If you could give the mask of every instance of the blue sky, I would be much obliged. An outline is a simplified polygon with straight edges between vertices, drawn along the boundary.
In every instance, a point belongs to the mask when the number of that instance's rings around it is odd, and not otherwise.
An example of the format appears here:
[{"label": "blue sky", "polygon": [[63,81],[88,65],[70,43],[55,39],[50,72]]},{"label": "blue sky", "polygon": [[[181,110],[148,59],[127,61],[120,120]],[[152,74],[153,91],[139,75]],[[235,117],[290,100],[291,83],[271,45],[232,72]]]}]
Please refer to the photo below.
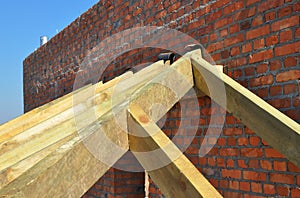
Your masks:
[{"label": "blue sky", "polygon": [[1,1],[0,24],[1,24],[0,33],[0,89],[1,93],[0,98],[0,124],[1,124],[23,114],[23,68],[22,64],[23,60],[37,48],[39,47],[39,42],[40,36],[45,35],[51,38],[73,21],[97,2],[99,0],[51,0],[39,1],[35,0],[23,1]]}]

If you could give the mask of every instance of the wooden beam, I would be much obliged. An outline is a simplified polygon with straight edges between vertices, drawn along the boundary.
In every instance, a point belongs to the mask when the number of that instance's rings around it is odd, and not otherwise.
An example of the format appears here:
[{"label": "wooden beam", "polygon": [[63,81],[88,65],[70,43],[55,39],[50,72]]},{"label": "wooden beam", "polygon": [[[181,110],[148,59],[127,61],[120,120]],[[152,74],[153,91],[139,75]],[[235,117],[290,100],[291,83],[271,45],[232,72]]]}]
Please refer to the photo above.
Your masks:
[{"label": "wooden beam", "polygon": [[[98,131],[99,129],[93,124],[82,131],[86,136],[85,138],[77,136],[72,139],[55,150],[37,163],[31,168],[13,181],[8,185],[0,189],[0,197],[66,197],[79,197],[85,193],[110,167],[111,165],[101,161],[94,156],[86,146],[89,142],[94,143],[93,141],[100,135]],[[115,138],[111,140],[115,145],[119,145],[124,151],[113,155],[115,162],[127,151],[128,147],[127,134],[120,134],[121,129],[117,128],[118,124],[114,123],[114,117],[105,122],[110,126],[110,131],[104,131],[104,133],[114,134],[109,136]],[[103,144],[94,144],[95,149],[100,149],[112,158],[111,153],[107,152],[110,148],[109,145]]]},{"label": "wooden beam", "polygon": [[142,108],[136,105],[131,105],[129,109],[128,127],[131,135],[129,135],[130,149],[141,164],[146,170],[151,177],[151,179],[155,182],[166,197],[194,197],[192,198],[201,197],[222,197],[218,192],[182,153],[172,142],[159,128],[143,110]]},{"label": "wooden beam", "polygon": [[150,81],[144,86],[138,90],[131,96],[130,103],[139,105],[152,119],[153,121],[157,121],[170,109],[194,86],[192,69],[190,60],[187,58],[181,58],[171,65],[169,69],[162,72]]},{"label": "wooden beam", "polygon": [[[201,53],[199,49],[188,54],[191,58],[196,86],[201,91],[212,98],[216,102],[225,108],[243,123],[270,144],[270,145],[281,153],[297,166],[300,167],[300,125],[279,111],[232,79],[226,75],[217,71],[210,63],[201,58]],[[217,93],[221,93],[225,91],[226,93],[225,98],[219,97]]]},{"label": "wooden beam", "polygon": [[[52,197],[53,195],[57,196],[70,195],[71,197],[78,196],[84,193],[99,177],[105,173],[108,168],[128,150],[128,136],[124,129],[120,127],[116,117],[126,117],[127,110],[120,106],[129,99],[133,92],[143,86],[150,80],[167,68],[162,62],[156,62],[150,67],[143,70],[122,80],[115,79],[104,84],[89,91],[95,91],[95,97],[85,96],[91,92],[82,91],[76,96],[80,98],[71,99],[75,106],[62,112],[53,109],[61,119],[58,123],[49,122],[46,118],[36,125],[34,130],[25,127],[26,130],[20,132],[2,143],[2,147],[0,153],[0,196],[16,196],[25,197],[31,195],[34,189],[41,189],[34,193],[38,198],[42,195]],[[91,152],[103,151],[100,155],[110,161],[105,163],[101,162],[92,155]],[[73,108],[79,108],[83,106],[83,111],[76,118],[67,116],[69,113],[73,112]],[[55,104],[44,107],[41,111],[33,110],[37,113],[42,112],[52,117],[51,110]],[[104,133],[99,133],[99,122],[101,127]],[[30,120],[29,116],[24,116],[24,120]],[[104,142],[93,142],[102,138]],[[105,152],[108,150],[112,151],[114,149],[117,153]],[[66,103],[61,103],[55,107],[58,108]],[[89,116],[94,116],[96,119],[89,120]],[[85,124],[78,128],[78,122]],[[29,112],[29,114],[35,115],[35,113]],[[120,90],[116,89],[119,87],[123,88]],[[67,167],[63,164],[69,163]],[[27,126],[26,123],[22,126]]]}]

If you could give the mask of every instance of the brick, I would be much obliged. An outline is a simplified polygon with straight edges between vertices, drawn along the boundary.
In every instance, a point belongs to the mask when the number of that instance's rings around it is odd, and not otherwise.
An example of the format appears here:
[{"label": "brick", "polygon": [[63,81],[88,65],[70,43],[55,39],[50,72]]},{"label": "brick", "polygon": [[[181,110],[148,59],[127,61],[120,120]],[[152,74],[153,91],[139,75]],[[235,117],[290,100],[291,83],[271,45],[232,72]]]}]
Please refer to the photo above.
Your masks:
[{"label": "brick", "polygon": [[271,105],[276,108],[287,108],[291,106],[291,99],[289,98],[276,98],[274,99],[268,100],[267,102]]},{"label": "brick", "polygon": [[284,67],[291,67],[296,66],[297,62],[296,57],[287,57],[284,61]]},{"label": "brick", "polygon": [[289,194],[289,188],[285,186],[276,186],[276,191],[279,196],[288,196]]},{"label": "brick", "polygon": [[300,168],[293,164],[294,163],[288,162],[288,171],[291,172],[296,172],[300,173]]},{"label": "brick", "polygon": [[255,67],[248,67],[244,69],[244,72],[245,76],[252,76],[256,75],[255,71]]},{"label": "brick", "polygon": [[177,2],[173,4],[168,8],[168,13],[170,13],[179,9],[181,5],[181,2]]},{"label": "brick", "polygon": [[294,184],[294,177],[293,175],[283,174],[274,173],[270,173],[270,181],[273,182],[279,183],[290,184]]},{"label": "brick", "polygon": [[218,145],[221,146],[225,146],[226,144],[226,139],[224,138],[218,138]]},{"label": "brick", "polygon": [[230,57],[230,53],[229,50],[223,50],[222,52],[221,50],[221,55],[222,59],[226,59]]},{"label": "brick", "polygon": [[224,18],[215,22],[214,25],[215,25],[215,29],[219,29],[220,28],[228,25],[232,23],[233,19],[232,20],[232,16],[230,16],[225,18]]},{"label": "brick", "polygon": [[239,152],[238,154],[238,149],[234,148],[221,148],[220,151],[220,155],[223,156],[238,156]]},{"label": "brick", "polygon": [[229,181],[229,187],[230,189],[239,190],[239,182],[237,181]]},{"label": "brick", "polygon": [[252,192],[261,193],[262,191],[262,184],[261,183],[251,182],[251,188]]},{"label": "brick", "polygon": [[263,152],[261,148],[243,148],[239,149],[241,150],[241,156],[244,157],[261,157],[263,156]]},{"label": "brick", "polygon": [[295,42],[290,44],[288,44],[281,46],[275,48],[275,56],[281,56],[295,53],[299,51],[300,49],[300,40],[299,42]]},{"label": "brick", "polygon": [[269,64],[261,64],[257,66],[256,70],[257,74],[261,74],[267,72],[268,68],[269,68],[268,65]]},{"label": "brick", "polygon": [[235,56],[239,54],[240,54],[240,47],[232,47],[231,50],[230,56],[231,54],[231,56]]},{"label": "brick", "polygon": [[300,97],[298,96],[297,98],[296,96],[293,100],[293,106],[298,107],[296,106],[300,106]]},{"label": "brick", "polygon": [[278,13],[278,17],[281,18],[284,16],[290,15],[292,12],[292,8],[293,7],[289,6],[287,7],[286,7],[279,9]]},{"label": "brick", "polygon": [[236,138],[228,138],[227,141],[229,143],[226,143],[230,146],[235,146],[236,144]]},{"label": "brick", "polygon": [[222,169],[222,177],[225,178],[233,178],[237,179],[241,178],[241,171],[239,170],[234,170]]},{"label": "brick", "polygon": [[259,78],[254,78],[250,80],[250,85],[251,87],[255,87],[259,86],[272,84],[274,81],[274,79],[272,75],[265,75],[267,76],[257,77]]},{"label": "brick", "polygon": [[246,164],[244,160],[238,160],[238,166],[242,168],[248,168],[248,165]]},{"label": "brick", "polygon": [[261,39],[254,40],[254,50],[256,50],[261,49],[265,47],[265,42],[263,38]]},{"label": "brick", "polygon": [[220,187],[222,188],[226,188],[224,189],[228,188],[229,184],[228,180],[220,180]]},{"label": "brick", "polygon": [[290,71],[283,72],[276,75],[276,81],[279,82],[287,82],[287,81],[300,79],[300,70],[288,70]]},{"label": "brick", "polygon": [[234,4],[230,4],[225,7],[224,8],[224,15],[226,15],[230,14],[235,11]]},{"label": "brick", "polygon": [[266,160],[261,160],[260,163],[261,168],[267,170],[272,170],[272,163],[270,161]]},{"label": "brick", "polygon": [[276,12],[274,11],[270,12],[269,12],[265,14],[265,20],[266,22],[274,20],[276,16]]},{"label": "brick", "polygon": [[[240,31],[240,29],[239,24],[233,24],[235,25],[231,25],[229,29],[230,31],[229,30],[230,34],[233,34]],[[223,35],[222,37],[227,36],[228,35],[228,31],[227,30],[225,35],[224,33],[222,34],[221,34],[222,32],[221,30],[220,34]]]},{"label": "brick", "polygon": [[270,33],[270,27],[268,25],[264,25],[266,26],[261,27],[251,30],[246,33],[246,38],[247,40],[251,40],[251,39],[259,37]]},{"label": "brick", "polygon": [[242,53],[246,53],[252,51],[252,43],[247,43],[243,45],[242,48]]},{"label": "brick", "polygon": [[269,46],[277,44],[279,41],[278,36],[276,35],[272,35],[266,38],[266,46]]},{"label": "brick", "polygon": [[272,195],[275,194],[275,189],[274,185],[268,184],[263,184],[263,192],[266,194]]},{"label": "brick", "polygon": [[294,120],[300,120],[300,112],[299,108],[297,109],[296,107],[296,110],[287,110],[282,112],[287,115],[289,117]]},{"label": "brick", "polygon": [[258,146],[260,143],[261,139],[258,137],[252,136],[254,137],[250,137],[249,140],[250,144],[253,146]]},{"label": "brick", "polygon": [[300,2],[298,0],[297,3],[294,4],[293,9],[294,7],[294,12],[300,11]]},{"label": "brick", "polygon": [[295,84],[286,84],[288,85],[284,85],[284,94],[287,95],[293,93],[297,92],[296,91],[296,87],[297,88]]},{"label": "brick", "polygon": [[285,29],[286,28],[287,28],[299,25],[299,16],[292,16],[292,17],[281,20],[273,23],[271,26],[272,31],[274,32]]},{"label": "brick", "polygon": [[220,167],[225,167],[225,162],[224,158],[217,158],[217,166]]},{"label": "brick", "polygon": [[199,161],[200,165],[206,165],[207,163],[207,159],[203,157],[199,158]]},{"label": "brick", "polygon": [[247,30],[251,28],[251,24],[249,19],[248,21],[241,22],[240,25],[240,30]]},{"label": "brick", "polygon": [[260,181],[265,181],[266,179],[266,173],[259,172],[253,171],[243,171],[243,179],[249,180]]},{"label": "brick", "polygon": [[250,63],[254,63],[270,59],[273,57],[273,51],[271,50],[265,50],[260,52],[259,52],[251,55],[250,58],[249,64]]},{"label": "brick", "polygon": [[238,140],[238,144],[239,146],[248,145],[248,139],[243,137],[244,138],[239,138]]},{"label": "brick", "polygon": [[246,3],[247,6],[251,5],[260,1],[261,0],[247,0]]},{"label": "brick", "polygon": [[244,128],[246,129],[244,129],[246,134],[252,135],[250,134],[254,134],[256,133],[247,127]]},{"label": "brick", "polygon": [[297,29],[295,33],[295,38],[299,38],[300,36],[300,28],[297,28]]},{"label": "brick", "polygon": [[223,131],[224,135],[230,136],[233,135],[241,135],[242,133],[242,129],[240,128],[224,128]]},{"label": "brick", "polygon": [[240,190],[243,191],[250,191],[250,183],[249,182],[245,182],[241,181],[240,184]]},{"label": "brick", "polygon": [[252,21],[252,27],[258,26],[262,24],[263,24],[263,19],[262,15],[259,15],[255,17]]},{"label": "brick", "polygon": [[275,0],[277,1],[272,0],[268,0],[268,1],[263,2],[258,5],[258,12],[263,12],[267,10],[271,10],[270,9],[278,7],[284,4],[284,0]]},{"label": "brick", "polygon": [[230,159],[229,158],[226,162],[226,167],[228,167],[233,168],[235,163],[234,160]]},{"label": "brick", "polygon": [[212,33],[210,36],[210,41],[214,41],[217,40],[218,37],[216,33]]},{"label": "brick", "polygon": [[278,70],[282,68],[281,61],[280,60],[276,60],[272,61],[271,59],[270,64],[270,70],[273,71]]},{"label": "brick", "polygon": [[215,166],[216,162],[217,161],[213,158],[208,158],[208,165],[211,166]]},{"label": "brick", "polygon": [[300,197],[300,188],[293,188],[291,191],[291,197]]},{"label": "brick", "polygon": [[244,40],[244,35],[242,34],[238,34],[238,35],[230,37],[230,38],[225,39],[224,44],[225,48],[226,47],[233,45],[237,43],[243,42]]},{"label": "brick", "polygon": [[242,196],[243,195],[238,192],[226,191],[224,193],[224,197],[232,197],[241,198]]},{"label": "brick", "polygon": [[292,40],[292,31],[289,29],[286,30],[282,32],[280,32],[280,41],[281,43],[286,42]]},{"label": "brick", "polygon": [[274,170],[279,171],[286,171],[287,169],[287,167],[286,162],[274,161]]},{"label": "brick", "polygon": [[264,98],[268,97],[269,93],[269,89],[267,88],[260,88],[256,90],[257,92],[256,93],[259,97]]},{"label": "brick", "polygon": [[274,86],[270,87],[270,96],[273,96],[282,95],[282,86],[280,85],[276,86]]}]

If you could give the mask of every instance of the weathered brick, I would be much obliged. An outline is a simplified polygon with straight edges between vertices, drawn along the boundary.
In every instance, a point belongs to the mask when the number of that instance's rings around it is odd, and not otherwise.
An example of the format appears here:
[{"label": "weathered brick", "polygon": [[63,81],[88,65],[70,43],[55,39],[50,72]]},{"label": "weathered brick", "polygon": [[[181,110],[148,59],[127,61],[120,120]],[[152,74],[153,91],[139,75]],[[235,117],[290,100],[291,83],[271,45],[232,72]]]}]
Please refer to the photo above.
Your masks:
[{"label": "weathered brick", "polygon": [[275,194],[275,189],[274,185],[268,184],[264,184],[263,186],[263,190],[265,194],[267,194],[271,195]]},{"label": "weathered brick", "polygon": [[286,186],[276,186],[276,190],[278,195],[281,196],[288,196],[289,195],[289,191],[290,191],[288,187]]},{"label": "weathered brick", "polygon": [[253,171],[243,171],[243,179],[249,180],[260,181],[265,181],[266,179],[266,173],[259,172]]},{"label": "weathered brick", "polygon": [[261,183],[251,182],[251,188],[252,192],[261,193],[262,191],[262,184]]},{"label": "weathered brick", "polygon": [[250,63],[261,62],[259,61],[267,60],[273,57],[273,51],[271,50],[266,50],[259,52],[254,54],[253,53],[251,57],[250,55]]},{"label": "weathered brick", "polygon": [[298,42],[293,42],[295,43],[288,44],[281,46],[275,48],[275,56],[281,56],[289,54],[292,54],[298,52],[300,49],[300,41]]},{"label": "weathered brick", "polygon": [[262,149],[258,148],[241,148],[241,156],[244,157],[254,157],[258,158],[263,156],[263,153]]},{"label": "weathered brick", "polygon": [[256,38],[261,36],[266,35],[270,33],[270,29],[269,25],[264,25],[266,26],[261,27],[251,30],[246,33],[246,39],[248,40],[252,40],[250,39]]},{"label": "weathered brick", "polygon": [[287,81],[300,79],[300,70],[288,70],[290,71],[283,72],[276,75],[276,81],[279,82],[287,82]]},{"label": "weathered brick", "polygon": [[292,31],[289,29],[286,30],[281,32],[280,33],[280,41],[281,43],[286,42],[292,40]]},{"label": "weathered brick", "polygon": [[266,148],[265,150],[265,154],[267,158],[284,158],[282,154],[279,153],[279,152],[272,148]]},{"label": "weathered brick", "polygon": [[250,183],[249,182],[245,182],[241,181],[240,184],[240,190],[243,191],[250,191]]},{"label": "weathered brick", "polygon": [[272,84],[274,81],[274,79],[272,75],[266,75],[268,76],[264,76],[256,78],[250,80],[250,85],[251,87],[255,87],[265,85]]},{"label": "weathered brick", "polygon": [[222,169],[222,177],[227,178],[234,178],[238,179],[241,178],[241,171],[239,170],[234,170]]},{"label": "weathered brick", "polygon": [[298,25],[299,25],[299,16],[292,16],[292,17],[280,20],[281,21],[274,22],[271,26],[271,28],[273,32],[281,30],[287,28],[292,27]]},{"label": "weathered brick", "polygon": [[286,162],[282,161],[283,162],[279,161],[274,161],[274,170],[281,171],[286,171],[287,169],[287,167]]}]

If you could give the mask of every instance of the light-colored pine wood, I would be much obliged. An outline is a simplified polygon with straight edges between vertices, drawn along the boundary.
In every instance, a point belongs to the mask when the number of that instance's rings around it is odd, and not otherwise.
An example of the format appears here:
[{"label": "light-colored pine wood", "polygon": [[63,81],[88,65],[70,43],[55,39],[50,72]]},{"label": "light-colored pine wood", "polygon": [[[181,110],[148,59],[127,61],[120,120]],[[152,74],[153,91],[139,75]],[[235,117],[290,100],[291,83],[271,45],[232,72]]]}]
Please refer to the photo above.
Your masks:
[{"label": "light-colored pine wood", "polygon": [[151,179],[155,182],[166,197],[172,197],[176,198],[187,197],[222,197],[218,192],[197,169],[159,128],[143,110],[142,108],[136,105],[131,105],[129,109],[130,117],[129,115],[128,125],[129,131],[131,135],[129,135],[130,149],[141,164],[146,170],[151,177]]},{"label": "light-colored pine wood", "polygon": [[[66,110],[66,109],[70,108],[71,104],[71,100],[70,99],[72,95],[84,90],[85,89],[87,89],[93,85],[89,84],[84,87],[55,100],[48,103],[27,113],[8,122],[1,125],[0,126],[0,143],[14,136],[27,129],[32,127],[41,122],[50,118],[54,115],[61,112]],[[61,105],[64,104],[66,105]]]},{"label": "light-colored pine wood", "polygon": [[[50,197],[79,197],[87,191],[109,168],[111,166],[97,159],[86,147],[87,142],[93,142],[98,130],[94,125],[92,125],[83,131],[87,135],[84,139],[85,143],[83,143],[82,137],[75,137],[41,160],[30,169],[6,186],[0,190],[0,197]],[[116,162],[127,150],[128,146],[127,134],[120,135],[119,129],[115,128],[117,130],[111,130],[104,132],[106,133],[113,134],[115,145],[121,145],[124,151],[117,154],[120,156],[115,155],[113,156]],[[111,119],[106,122],[115,126],[114,119]],[[101,144],[99,149],[106,146]],[[108,151],[110,149],[108,148],[103,150]]]},{"label": "light-colored pine wood", "polygon": [[[21,159],[23,159],[45,148],[70,135],[75,133],[83,127],[88,125],[96,119],[102,116],[111,110],[115,106],[125,101],[129,97],[131,96],[134,91],[141,87],[151,79],[166,68],[162,62],[158,62],[153,64],[149,67],[134,75],[130,72],[104,84],[96,85],[89,90],[85,90],[77,94],[72,98],[68,98],[73,100],[73,107],[68,109],[45,121],[16,135],[8,140],[1,143],[0,146],[0,170],[4,170]],[[76,115],[75,119],[73,116],[74,114],[74,109],[78,109]],[[96,89],[96,94],[94,97],[94,90]],[[59,105],[67,106],[64,103]]]},{"label": "light-colored pine wood", "polygon": [[[46,119],[41,119],[41,123],[39,123],[32,128],[22,131],[6,141],[2,142],[0,153],[0,195],[17,195],[23,197],[29,196],[33,189],[43,186],[35,195],[38,197],[44,193],[50,197],[54,195],[69,195],[73,197],[83,193],[118,159],[127,151],[128,147],[127,134],[119,125],[117,118],[124,117],[126,121],[126,115],[127,109],[122,108],[122,103],[128,103],[133,92],[134,92],[167,68],[162,62],[157,62],[135,74],[129,73],[120,77],[102,85],[97,85],[88,91],[83,90],[79,93],[85,93],[72,98],[73,105],[72,108],[56,113],[56,119],[59,123],[50,122]],[[91,152],[99,150],[103,151],[105,157],[110,163],[96,163],[97,159],[93,159]],[[68,169],[61,168],[66,159],[68,162],[73,160],[75,164],[69,168],[75,172],[73,172]],[[87,159],[76,158],[74,155],[81,152],[85,153]],[[92,130],[99,128],[99,123],[104,133],[96,133]],[[105,151],[116,149],[116,145],[122,149],[115,153]],[[88,160],[93,162],[84,166],[88,168],[81,170],[80,168]],[[77,112],[77,116],[73,118],[74,108],[82,110]],[[55,179],[43,180],[47,177],[52,177],[53,174]],[[45,111],[49,113],[45,107],[36,112]],[[54,190],[52,186],[59,186],[58,190]],[[100,168],[99,174],[95,174],[97,168]],[[104,141],[92,142],[100,138]],[[71,182],[69,177],[76,178]],[[67,153],[62,154],[61,151],[65,151],[65,147]],[[64,103],[57,106],[66,105]],[[83,141],[82,134],[85,136]],[[96,119],[90,119],[91,116]],[[82,126],[78,123],[84,123]],[[58,172],[57,169],[63,169]]]},{"label": "light-colored pine wood", "polygon": [[182,58],[174,62],[169,69],[162,72],[140,89],[133,94],[131,98],[131,104],[137,104],[141,106],[144,110],[155,122],[159,120],[168,110],[172,108],[174,104],[178,102],[194,85],[193,76],[190,59],[186,58]]},{"label": "light-colored pine wood", "polygon": [[[193,69],[196,88],[197,87],[204,93],[212,98],[216,102],[225,108],[243,123],[251,129],[258,135],[268,142],[271,146],[281,153],[297,166],[300,167],[300,125],[279,111],[235,81],[226,75],[216,70],[213,66],[203,59],[201,57],[201,51],[197,50],[188,54],[191,58]],[[216,93],[223,93],[225,88],[226,94],[226,98],[222,98]],[[211,93],[209,89],[213,90]]]}]

